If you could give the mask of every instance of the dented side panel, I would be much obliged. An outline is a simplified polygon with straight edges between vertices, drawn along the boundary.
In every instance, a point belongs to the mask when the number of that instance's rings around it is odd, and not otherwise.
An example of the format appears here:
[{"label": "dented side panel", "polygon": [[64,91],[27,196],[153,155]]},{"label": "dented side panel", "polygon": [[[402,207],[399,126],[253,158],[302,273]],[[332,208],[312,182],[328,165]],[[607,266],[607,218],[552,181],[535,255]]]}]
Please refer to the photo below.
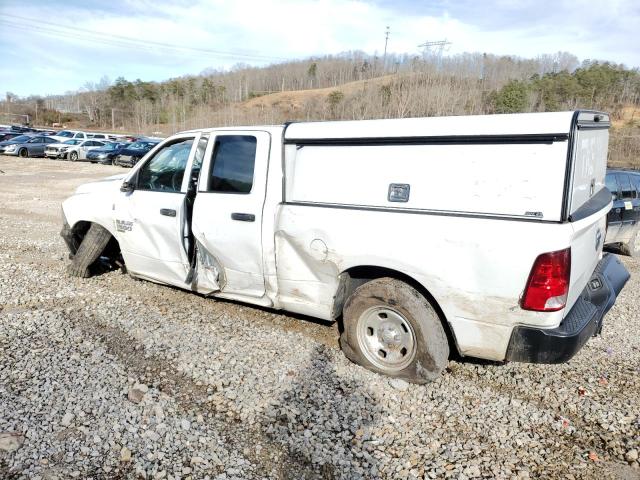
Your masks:
[{"label": "dented side panel", "polygon": [[535,223],[487,219],[302,206],[284,204],[280,208],[276,235],[276,261],[278,269],[278,303],[283,308],[316,316],[325,319],[332,319],[331,308],[338,290],[340,274],[356,266],[374,266],[387,268],[404,273],[422,284],[436,299],[453,331],[461,353],[499,361],[504,357],[513,326],[521,324],[551,327],[560,324],[563,311],[542,313],[522,310],[518,304],[531,268],[539,252],[559,250],[568,246],[573,232],[568,224]]}]

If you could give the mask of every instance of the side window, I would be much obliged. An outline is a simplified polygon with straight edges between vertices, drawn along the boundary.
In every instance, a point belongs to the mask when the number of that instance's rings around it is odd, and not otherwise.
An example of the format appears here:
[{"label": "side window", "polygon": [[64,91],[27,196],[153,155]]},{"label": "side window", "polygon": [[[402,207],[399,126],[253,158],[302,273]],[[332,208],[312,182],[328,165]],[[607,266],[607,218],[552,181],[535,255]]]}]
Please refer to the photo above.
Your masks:
[{"label": "side window", "polygon": [[632,183],[632,186],[635,188],[637,196],[640,197],[640,175],[634,174],[630,174],[630,178]]},{"label": "side window", "polygon": [[148,161],[141,168],[138,173],[137,189],[144,190],[172,192],[179,192],[181,189],[182,181],[193,142],[193,138],[188,139],[181,139],[164,147],[160,150]]},{"label": "side window", "polygon": [[45,138],[45,143],[56,143],[56,140],[52,138],[46,137]]},{"label": "side window", "polygon": [[253,185],[253,180],[257,140],[255,136],[234,135],[217,137],[213,151],[212,166],[210,174],[208,191],[213,192],[240,193],[250,193]]},{"label": "side window", "polygon": [[635,190],[632,186],[628,174],[618,174],[618,182],[620,186],[621,195],[623,199],[630,199],[635,197]]}]

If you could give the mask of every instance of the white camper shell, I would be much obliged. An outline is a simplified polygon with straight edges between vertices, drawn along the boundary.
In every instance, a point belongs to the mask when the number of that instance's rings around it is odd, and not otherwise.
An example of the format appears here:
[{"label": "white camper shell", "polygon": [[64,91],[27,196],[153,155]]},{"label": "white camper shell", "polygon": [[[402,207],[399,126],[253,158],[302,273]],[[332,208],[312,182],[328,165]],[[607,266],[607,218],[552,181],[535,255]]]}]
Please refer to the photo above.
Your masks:
[{"label": "white camper shell", "polygon": [[130,275],[211,295],[343,322],[341,345],[351,359],[372,370],[418,382],[435,378],[444,367],[451,348],[460,354],[494,360],[557,362],[569,360],[602,325],[602,320],[629,276],[616,257],[601,253],[611,196],[604,185],[608,139],[609,116],[599,112],[571,112],[333,122],[296,123],[280,126],[219,128],[185,132],[167,139],[144,157],[129,175],[80,187],[63,205],[66,222],[63,234],[72,252],[77,274],[87,274],[93,258],[82,253],[82,246],[99,237],[93,231],[104,230],[100,241],[118,246]]}]

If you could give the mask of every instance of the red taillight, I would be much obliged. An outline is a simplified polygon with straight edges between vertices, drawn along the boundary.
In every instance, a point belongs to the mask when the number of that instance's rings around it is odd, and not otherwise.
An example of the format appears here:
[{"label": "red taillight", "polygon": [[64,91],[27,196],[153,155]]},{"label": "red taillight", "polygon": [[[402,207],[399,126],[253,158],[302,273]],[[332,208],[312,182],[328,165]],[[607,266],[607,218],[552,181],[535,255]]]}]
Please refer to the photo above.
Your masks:
[{"label": "red taillight", "polygon": [[536,258],[527,282],[521,303],[522,309],[537,311],[558,311],[565,307],[569,288],[571,261],[570,248],[563,250],[541,254]]}]

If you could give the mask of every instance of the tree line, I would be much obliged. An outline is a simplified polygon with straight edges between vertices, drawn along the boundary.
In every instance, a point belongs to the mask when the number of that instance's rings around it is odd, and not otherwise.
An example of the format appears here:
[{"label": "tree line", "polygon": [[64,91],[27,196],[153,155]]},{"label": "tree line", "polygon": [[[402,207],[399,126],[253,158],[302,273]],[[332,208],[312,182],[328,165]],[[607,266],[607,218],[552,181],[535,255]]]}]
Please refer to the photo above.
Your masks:
[{"label": "tree line", "polygon": [[[105,78],[96,83],[87,83],[79,91],[57,96],[20,98],[9,93],[0,109],[30,114],[33,119],[38,108],[38,122],[44,124],[80,119],[89,126],[108,130],[112,129],[143,133],[158,131],[168,134],[190,128],[239,124],[280,123],[293,120],[396,118],[424,116],[569,110],[579,108],[599,109],[609,112],[616,118],[623,118],[626,109],[640,105],[640,72],[607,62],[587,61],[580,63],[576,57],[565,52],[530,59],[477,53],[446,56],[426,52],[422,55],[388,55],[384,65],[380,58],[359,52],[339,54],[258,67],[239,64],[228,71],[207,70],[199,74],[157,82],[117,78],[112,82]],[[638,129],[633,119],[616,133],[625,139],[626,156],[633,155]]]}]

